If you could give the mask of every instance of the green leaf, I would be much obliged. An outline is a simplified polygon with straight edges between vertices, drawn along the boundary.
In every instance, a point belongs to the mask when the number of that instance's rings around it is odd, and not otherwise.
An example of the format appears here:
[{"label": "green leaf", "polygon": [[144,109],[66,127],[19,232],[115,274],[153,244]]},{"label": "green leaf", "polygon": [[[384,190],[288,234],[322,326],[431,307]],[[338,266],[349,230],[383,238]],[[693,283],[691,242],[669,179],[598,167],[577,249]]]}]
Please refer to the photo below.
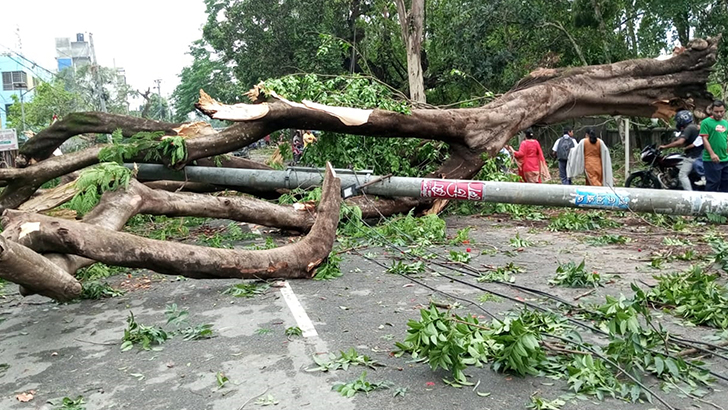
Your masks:
[{"label": "green leaf", "polygon": [[678,368],[676,364],[672,358],[666,358],[665,360],[665,364],[669,372],[673,377],[678,378],[680,373]]},{"label": "green leaf", "polygon": [[130,341],[126,341],[124,342],[123,342],[120,348],[122,352],[128,351],[129,350],[133,347],[133,343]]}]

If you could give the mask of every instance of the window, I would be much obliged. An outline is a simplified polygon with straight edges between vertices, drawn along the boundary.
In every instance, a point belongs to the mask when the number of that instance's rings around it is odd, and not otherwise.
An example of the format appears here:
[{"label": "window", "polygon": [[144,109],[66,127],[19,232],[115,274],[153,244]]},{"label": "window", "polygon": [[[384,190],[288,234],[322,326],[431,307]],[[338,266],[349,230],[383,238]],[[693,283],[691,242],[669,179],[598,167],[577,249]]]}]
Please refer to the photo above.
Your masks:
[{"label": "window", "polygon": [[11,104],[6,104],[5,107],[5,112],[6,118],[7,116],[10,112],[10,107],[13,105]]},{"label": "window", "polygon": [[27,74],[22,71],[14,71],[12,72],[3,72],[2,75],[3,87],[3,91],[25,89],[27,88]]}]

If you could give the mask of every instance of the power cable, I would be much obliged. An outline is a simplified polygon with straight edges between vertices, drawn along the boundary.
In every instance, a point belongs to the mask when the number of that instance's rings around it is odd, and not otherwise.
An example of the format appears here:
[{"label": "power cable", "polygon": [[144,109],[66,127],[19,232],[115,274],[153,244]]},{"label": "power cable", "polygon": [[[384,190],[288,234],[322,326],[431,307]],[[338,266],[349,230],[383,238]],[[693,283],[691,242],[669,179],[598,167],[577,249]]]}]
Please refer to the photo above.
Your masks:
[{"label": "power cable", "polygon": [[29,59],[22,54],[2,44],[0,44],[0,46],[13,53],[24,60],[40,68],[50,74],[54,76],[58,75],[52,71],[47,69],[41,65],[30,59]]},{"label": "power cable", "polygon": [[[436,273],[455,282],[477,289],[528,307],[562,317],[568,321],[598,334],[609,336],[609,334],[595,327],[582,322],[570,317],[524,300],[520,300],[471,283],[433,270]],[[413,258],[386,237],[375,230],[362,219],[358,218],[360,222],[369,228],[369,232],[373,232],[380,236],[388,246],[398,251],[406,257]],[[560,302],[588,313],[593,313],[579,306],[574,305],[546,292],[540,291],[517,285],[519,289],[541,294],[549,298],[554,299]],[[702,371],[706,371],[717,378],[728,382],[728,377],[720,375],[711,370],[703,368],[688,361],[683,362]],[[724,356],[700,347],[688,344],[687,346],[711,353],[728,361],[728,357]],[[447,265],[437,265],[469,276],[475,276],[471,274]],[[411,239],[409,235],[394,227],[399,233]],[[383,214],[375,207],[381,218],[385,218]],[[363,195],[371,204],[372,202],[364,192]],[[378,264],[386,269],[386,265],[379,263]],[[501,284],[512,285],[504,282],[499,282]],[[649,351],[656,354],[657,352],[651,350]],[[372,260],[365,256],[365,259]],[[420,261],[422,258],[417,257]],[[471,301],[472,304],[478,305]]]},{"label": "power cable", "polygon": [[[646,392],[653,396],[670,410],[674,410],[673,407],[653,391],[642,383],[636,378],[630,374],[615,362],[602,355],[595,350],[584,344],[555,335],[545,334],[548,336],[560,339],[576,345],[589,351],[611,365],[620,372],[624,374],[639,386]],[[517,300],[517,299],[473,284],[438,272],[436,272],[444,277],[461,284],[481,290],[512,301],[523,304],[538,310],[553,313],[550,310],[529,302]],[[405,254],[403,251],[385,237],[372,229],[371,232],[375,232],[391,245],[395,249]],[[386,265],[381,264],[380,262],[365,256],[358,253],[366,259],[374,262],[387,269]],[[360,219],[362,223],[371,229],[371,228],[364,220]],[[405,276],[401,274],[399,276]]]},{"label": "power cable", "polygon": [[[403,277],[406,279],[426,288],[436,293],[439,293],[451,298],[465,302],[470,305],[474,306],[481,310],[492,318],[497,319],[495,315],[486,310],[481,306],[474,302],[468,299],[459,297],[443,291],[437,289],[421,281],[419,281],[410,276],[400,273],[395,273],[395,274]],[[355,250],[352,252],[354,252],[363,258],[383,268],[386,272],[389,268],[378,260],[369,257]]]}]

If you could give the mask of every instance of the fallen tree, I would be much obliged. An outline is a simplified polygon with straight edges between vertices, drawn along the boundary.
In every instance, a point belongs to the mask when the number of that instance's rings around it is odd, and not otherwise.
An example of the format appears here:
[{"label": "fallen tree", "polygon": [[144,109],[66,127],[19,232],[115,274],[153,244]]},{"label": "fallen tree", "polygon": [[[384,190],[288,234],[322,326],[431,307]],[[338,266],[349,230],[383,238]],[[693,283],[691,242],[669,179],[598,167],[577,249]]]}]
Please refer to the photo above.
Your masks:
[{"label": "fallen tree", "polygon": [[[484,107],[469,109],[413,109],[409,115],[379,110],[360,110],[343,107],[330,107],[310,102],[296,103],[272,93],[268,97],[255,87],[249,94],[253,104],[223,105],[203,93],[196,107],[213,118],[238,122],[219,132],[197,124],[173,124],[132,117],[95,112],[72,114],[43,131],[21,147],[18,158],[19,170],[0,170],[0,180],[9,185],[0,196],[0,208],[15,208],[25,201],[44,182],[98,162],[99,146],[58,158],[49,158],[52,152],[70,137],[86,132],[109,133],[120,128],[124,135],[153,130],[185,138],[186,155],[170,165],[179,168],[194,161],[227,153],[242,148],[277,130],[289,128],[304,128],[389,138],[423,138],[444,141],[450,145],[450,157],[434,174],[446,178],[471,178],[482,166],[481,153],[495,153],[514,133],[534,125],[549,124],[584,116],[602,114],[668,118],[678,109],[693,108],[699,117],[712,98],[705,88],[709,73],[715,62],[718,38],[694,39],[684,52],[666,60],[645,59],[631,60],[605,65],[558,69],[538,69],[523,79],[510,91]],[[150,162],[147,151],[127,159],[139,162]]]},{"label": "fallen tree", "polygon": [[[254,279],[289,278],[310,278],[332,249],[339,217],[340,201],[340,183],[332,168],[328,167],[316,219],[305,238],[295,243],[279,248],[255,251],[211,248],[149,239],[126,233],[116,232],[136,213],[184,215],[189,214],[235,219],[240,217],[247,206],[234,203],[238,198],[216,200],[192,194],[182,201],[166,192],[155,192],[139,184],[132,184],[129,190],[112,193],[84,223],[32,213],[6,209],[1,217],[4,229],[0,243],[0,277],[24,286],[26,293],[38,293],[60,300],[68,300],[78,297],[82,287],[71,275],[76,269],[97,261],[111,265],[150,269],[160,273],[185,276],[193,278],[231,278]],[[267,217],[261,210],[275,211],[274,205],[268,204],[261,208],[247,207],[249,211]],[[299,222],[299,229],[309,228],[305,216]],[[256,219],[255,215],[241,216],[247,220]],[[290,209],[277,211],[291,214]],[[62,252],[58,255],[42,253]]]},{"label": "fallen tree", "polygon": [[[432,175],[440,178],[471,179],[483,166],[482,153],[496,153],[514,133],[534,125],[551,124],[582,116],[603,114],[669,118],[677,109],[692,108],[700,118],[712,97],[705,86],[716,57],[717,38],[693,40],[684,52],[667,60],[639,59],[606,65],[559,69],[538,69],[522,80],[512,90],[483,107],[471,109],[414,109],[409,113],[327,106],[308,101],[295,102],[256,86],[248,94],[252,104],[224,105],[202,92],[196,107],[211,118],[236,122],[218,133],[205,123],[178,124],[97,112],[70,114],[21,146],[17,169],[0,169],[0,208],[3,212],[3,232],[1,277],[23,285],[25,293],[39,293],[61,300],[76,297],[80,288],[73,277],[76,270],[96,261],[123,266],[151,268],[163,273],[196,277],[238,277],[245,278],[308,277],[331,250],[338,219],[339,194],[329,169],[323,199],[315,216],[309,208],[296,211],[247,198],[217,197],[152,189],[132,181],[126,189],[106,194],[100,204],[79,223],[31,213],[42,209],[42,200],[24,205],[44,183],[107,160],[161,163],[178,170],[192,164],[228,167],[269,168],[251,161],[224,156],[282,128],[302,128],[390,138],[424,138],[448,143],[450,156]],[[293,246],[264,251],[204,250],[184,245],[181,254],[179,246],[116,232],[136,213],[175,216],[204,216],[237,220],[303,232],[310,231],[306,238]],[[112,133],[118,129],[123,136],[136,138],[125,144],[115,143],[90,147],[76,153],[51,157],[52,152],[69,138],[84,133]],[[431,203],[429,199],[381,199],[353,198],[348,201],[361,207],[363,217],[386,216]],[[189,187],[201,191],[213,191],[221,187],[169,182],[149,182],[152,187],[175,191]],[[48,193],[48,201],[62,202],[68,191]],[[37,272],[29,272],[32,265],[44,266]],[[22,206],[27,212],[12,211]],[[250,189],[257,195],[266,194]]]}]

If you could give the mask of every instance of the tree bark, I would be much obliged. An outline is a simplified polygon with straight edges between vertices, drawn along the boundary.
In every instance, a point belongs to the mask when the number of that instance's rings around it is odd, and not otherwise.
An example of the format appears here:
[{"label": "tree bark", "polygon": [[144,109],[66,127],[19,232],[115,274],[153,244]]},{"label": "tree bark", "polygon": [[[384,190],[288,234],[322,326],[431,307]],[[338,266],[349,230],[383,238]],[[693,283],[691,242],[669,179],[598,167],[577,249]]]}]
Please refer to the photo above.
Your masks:
[{"label": "tree bark", "polygon": [[[256,199],[243,197],[217,197],[202,195],[156,191],[132,180],[126,189],[104,193],[99,204],[83,218],[83,222],[95,226],[116,231],[120,230],[130,218],[137,214],[176,216],[202,216],[235,220],[299,232],[309,232],[314,223],[316,214],[314,207],[300,206],[280,206]],[[66,274],[74,275],[77,270],[93,264],[95,260],[76,255],[61,253],[45,253],[44,258],[62,269]],[[34,283],[21,284],[20,293],[25,296],[44,292],[33,287]]]},{"label": "tree bark", "polygon": [[81,294],[82,288],[79,282],[61,268],[39,254],[22,245],[5,239],[0,235],[0,277],[28,288],[35,289],[41,294],[59,301],[67,301],[76,298]]},{"label": "tree bark", "polygon": [[347,199],[346,203],[351,206],[357,206],[362,210],[362,219],[381,219],[396,214],[409,212],[411,210],[420,206],[427,206],[431,201],[426,198],[401,198],[393,199],[379,198],[375,199],[367,196],[358,196]]},{"label": "tree bark", "polygon": [[158,181],[154,181],[144,182],[144,185],[151,189],[160,190],[171,192],[178,192],[183,191],[199,193],[205,193],[216,192],[225,190],[225,187],[220,187],[210,184],[198,182],[173,181],[167,180],[160,180]]},{"label": "tree bark", "polygon": [[[83,217],[83,223],[110,230],[121,230],[128,220],[139,212],[143,204],[141,185],[133,181],[126,189],[115,191],[109,191],[104,193],[98,205]],[[54,253],[44,253],[44,257],[70,275],[74,275],[78,269],[91,265],[97,261],[88,258],[52,251]],[[21,294],[25,295],[41,292],[35,288],[21,287]]]},{"label": "tree bark", "polygon": [[423,74],[422,69],[421,46],[424,39],[423,31],[424,21],[424,0],[411,0],[411,7],[408,12],[404,0],[395,0],[398,13],[403,41],[406,47],[408,77],[411,100],[417,103],[426,103],[426,98],[424,88]]},{"label": "tree bark", "polygon": [[255,251],[209,248],[148,239],[97,227],[93,225],[11,210],[3,212],[2,221],[5,229],[3,236],[24,245],[38,252],[57,251],[82,256],[111,265],[150,269],[160,273],[185,276],[193,278],[241,278],[245,279],[312,278],[316,268],[330,253],[334,242],[339,215],[340,201],[340,182],[329,165],[327,169],[317,219],[307,237],[297,243],[274,249]]},{"label": "tree bark", "polygon": [[0,179],[8,181],[8,185],[0,195],[0,212],[5,208],[15,208],[27,200],[44,183],[54,178],[63,176],[79,169],[99,163],[98,155],[103,146],[96,146],[75,153],[52,157],[26,168],[0,169]]},{"label": "tree bark", "polygon": [[164,215],[173,217],[194,216],[235,220],[292,231],[307,232],[311,229],[316,219],[315,210],[300,206],[296,208],[291,206],[276,205],[259,199],[239,196],[232,197],[203,195],[190,193],[178,193],[154,190],[133,181],[130,186],[142,197],[142,204],[138,213],[153,215]]},{"label": "tree bark", "polygon": [[88,133],[111,133],[117,129],[121,129],[124,136],[129,137],[136,133],[144,131],[150,132],[157,131],[163,131],[175,136],[174,128],[178,127],[182,124],[169,123],[124,115],[96,112],[85,112],[83,113],[72,113],[40,132],[21,146],[16,161],[16,165],[21,168],[30,165],[32,160],[39,161],[46,159],[64,142],[73,136]]}]

